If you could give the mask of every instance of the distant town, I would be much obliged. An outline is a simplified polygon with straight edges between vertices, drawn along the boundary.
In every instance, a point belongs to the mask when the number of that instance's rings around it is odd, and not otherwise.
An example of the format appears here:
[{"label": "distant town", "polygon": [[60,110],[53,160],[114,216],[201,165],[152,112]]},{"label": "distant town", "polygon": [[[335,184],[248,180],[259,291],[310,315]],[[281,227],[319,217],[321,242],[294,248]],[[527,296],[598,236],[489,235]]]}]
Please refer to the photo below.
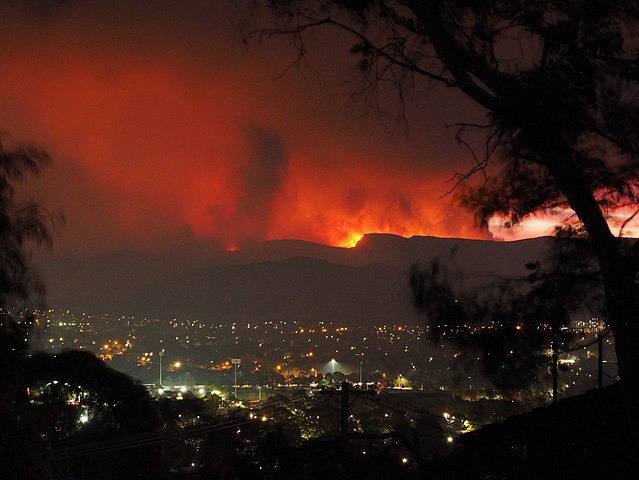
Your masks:
[{"label": "distant town", "polygon": [[[57,352],[67,349],[87,350],[114,368],[129,375],[152,388],[212,388],[226,392],[235,392],[238,398],[259,398],[263,388],[320,387],[347,381],[355,385],[373,385],[391,388],[452,393],[470,399],[500,397],[482,377],[476,363],[449,345],[434,345],[427,340],[427,326],[393,322],[383,325],[344,326],[330,321],[309,325],[292,320],[275,322],[266,320],[211,324],[200,320],[144,318],[73,312],[66,310],[38,311],[32,342],[34,349]],[[578,394],[596,387],[599,364],[597,337],[601,332],[599,319],[593,318],[573,324],[576,347],[559,355],[559,394],[564,397]],[[602,339],[601,360],[604,385],[612,383],[617,376],[613,340],[608,336]],[[551,366],[549,362],[547,379],[543,379],[525,395],[542,399],[551,395]]]}]

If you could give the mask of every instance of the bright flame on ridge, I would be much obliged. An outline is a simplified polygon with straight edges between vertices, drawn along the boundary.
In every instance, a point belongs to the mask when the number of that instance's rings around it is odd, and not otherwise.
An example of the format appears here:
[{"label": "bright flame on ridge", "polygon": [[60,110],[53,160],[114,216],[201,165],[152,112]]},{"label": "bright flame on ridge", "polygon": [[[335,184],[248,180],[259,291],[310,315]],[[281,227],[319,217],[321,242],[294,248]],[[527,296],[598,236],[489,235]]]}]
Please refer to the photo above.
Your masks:
[{"label": "bright flame on ridge", "polygon": [[346,246],[348,248],[355,248],[358,243],[364,236],[363,234],[353,234],[350,239]]}]

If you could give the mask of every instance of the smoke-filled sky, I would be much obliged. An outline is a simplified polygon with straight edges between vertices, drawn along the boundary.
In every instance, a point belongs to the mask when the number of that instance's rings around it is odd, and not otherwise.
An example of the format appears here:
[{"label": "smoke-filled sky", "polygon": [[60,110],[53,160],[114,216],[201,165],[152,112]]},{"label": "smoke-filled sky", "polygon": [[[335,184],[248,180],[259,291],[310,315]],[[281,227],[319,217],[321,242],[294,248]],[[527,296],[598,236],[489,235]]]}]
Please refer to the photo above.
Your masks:
[{"label": "smoke-filled sky", "polygon": [[397,124],[397,107],[382,95],[381,104],[388,111],[383,115],[352,104],[355,72],[345,39],[328,35],[310,41],[308,63],[276,80],[296,56],[293,46],[283,38],[244,43],[240,40],[250,26],[234,1],[107,1],[19,0],[4,3],[0,16],[0,126],[5,142],[29,141],[48,150],[55,162],[37,183],[34,195],[50,208],[66,215],[66,225],[55,240],[60,249],[95,251],[128,248],[159,250],[209,243],[231,250],[269,239],[294,238],[347,247],[362,233],[385,232],[406,236],[425,235],[489,238],[493,234],[475,229],[471,215],[455,206],[452,197],[442,197],[455,170],[466,170],[473,162],[467,150],[455,143],[455,130],[445,124],[481,119],[481,113],[450,91],[418,83],[407,103],[407,130]]}]

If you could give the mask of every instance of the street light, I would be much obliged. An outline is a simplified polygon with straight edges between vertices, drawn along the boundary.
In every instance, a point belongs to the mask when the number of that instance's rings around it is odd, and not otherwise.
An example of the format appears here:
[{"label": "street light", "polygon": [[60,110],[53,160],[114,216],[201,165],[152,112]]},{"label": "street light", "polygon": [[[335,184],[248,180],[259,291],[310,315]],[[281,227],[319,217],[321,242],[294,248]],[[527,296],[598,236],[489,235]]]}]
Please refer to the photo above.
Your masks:
[{"label": "street light", "polygon": [[237,358],[233,358],[232,357],[231,362],[234,366],[234,371],[235,369],[234,376],[234,395],[237,400],[237,369],[241,362],[241,359]]},{"label": "street light", "polygon": [[331,373],[334,374],[335,372],[335,367],[336,361],[335,359],[331,359]]},{"label": "street light", "polygon": [[159,350],[159,385],[161,388],[162,384],[162,357],[163,357],[165,352],[163,348],[160,352]]}]

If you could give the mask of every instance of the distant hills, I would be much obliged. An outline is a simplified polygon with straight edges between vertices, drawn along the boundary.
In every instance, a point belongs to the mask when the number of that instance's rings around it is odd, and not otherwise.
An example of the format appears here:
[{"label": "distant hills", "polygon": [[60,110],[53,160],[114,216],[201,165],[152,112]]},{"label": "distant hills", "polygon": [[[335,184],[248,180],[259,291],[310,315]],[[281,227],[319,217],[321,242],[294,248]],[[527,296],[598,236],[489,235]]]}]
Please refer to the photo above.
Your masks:
[{"label": "distant hills", "polygon": [[213,322],[272,320],[295,320],[306,322],[330,320],[353,324],[374,324],[416,320],[416,315],[411,305],[408,272],[413,263],[425,264],[436,258],[448,258],[469,282],[501,276],[523,275],[525,263],[542,259],[549,242],[548,237],[511,242],[499,242],[428,237],[405,238],[393,235],[371,234],[364,237],[355,248],[347,249],[294,240],[269,241],[248,249],[232,252],[214,252],[197,258],[189,257],[187,252],[163,255],[134,252],[119,252],[88,258],[50,256],[40,262],[48,287],[48,306],[97,313],[125,314],[166,318],[198,319]]}]

